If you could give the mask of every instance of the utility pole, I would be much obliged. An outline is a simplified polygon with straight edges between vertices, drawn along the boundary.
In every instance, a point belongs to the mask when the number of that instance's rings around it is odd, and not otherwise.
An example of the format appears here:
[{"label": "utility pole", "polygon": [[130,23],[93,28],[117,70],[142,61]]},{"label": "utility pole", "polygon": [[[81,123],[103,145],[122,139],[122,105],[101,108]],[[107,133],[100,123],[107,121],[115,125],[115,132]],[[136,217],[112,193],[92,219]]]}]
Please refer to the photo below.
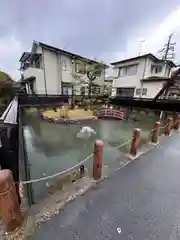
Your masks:
[{"label": "utility pole", "polygon": [[166,63],[167,59],[173,59],[174,57],[174,45],[177,43],[172,43],[171,41],[173,34],[172,32],[169,36],[167,44],[164,45],[163,49],[162,49],[159,51],[158,52],[159,56],[160,54],[159,58],[163,58],[161,59],[164,60]]},{"label": "utility pole", "polygon": [[169,36],[167,45],[164,57],[165,62],[167,59],[168,53],[170,49],[171,39],[173,34],[169,34],[171,35]]},{"label": "utility pole", "polygon": [[[159,52],[164,53],[164,57],[163,55],[162,60],[164,60],[165,64],[164,77],[166,77],[167,61],[169,57],[170,59],[174,58],[174,45],[177,43],[171,43],[172,38],[173,34],[172,32],[169,36],[167,44],[165,44],[164,48]],[[167,88],[164,95],[165,99],[167,99],[168,95],[168,90]],[[163,111],[161,111],[160,115],[160,119],[164,118],[163,117]],[[171,54],[170,52],[171,49]],[[169,55],[170,54],[172,55]]]}]

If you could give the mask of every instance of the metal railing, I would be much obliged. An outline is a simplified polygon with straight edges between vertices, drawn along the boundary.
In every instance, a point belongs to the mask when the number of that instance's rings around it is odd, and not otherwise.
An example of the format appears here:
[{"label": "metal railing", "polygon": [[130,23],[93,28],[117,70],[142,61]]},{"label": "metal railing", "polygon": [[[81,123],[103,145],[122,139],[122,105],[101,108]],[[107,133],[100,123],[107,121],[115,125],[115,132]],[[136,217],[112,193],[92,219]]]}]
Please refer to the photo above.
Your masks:
[{"label": "metal railing", "polygon": [[55,105],[59,105],[63,103],[67,103],[70,97],[67,95],[55,95],[37,94],[19,94],[18,96],[19,104],[21,107],[34,106],[41,106],[43,109],[43,106],[49,105],[51,106]]}]

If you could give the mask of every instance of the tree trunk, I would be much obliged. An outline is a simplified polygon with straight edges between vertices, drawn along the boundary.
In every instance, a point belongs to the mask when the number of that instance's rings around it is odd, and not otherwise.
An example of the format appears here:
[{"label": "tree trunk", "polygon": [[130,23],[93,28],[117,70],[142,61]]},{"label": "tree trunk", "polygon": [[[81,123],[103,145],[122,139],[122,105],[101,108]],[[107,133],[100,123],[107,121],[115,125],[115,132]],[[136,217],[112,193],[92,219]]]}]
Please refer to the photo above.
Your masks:
[{"label": "tree trunk", "polygon": [[89,109],[91,106],[91,94],[92,86],[92,82],[90,81],[88,90],[88,94],[89,104]]},{"label": "tree trunk", "polygon": [[92,87],[92,83],[90,81],[88,88],[88,98],[91,99],[91,93]]},{"label": "tree trunk", "polygon": [[73,110],[75,107],[75,92],[76,92],[73,86],[72,97],[72,103],[71,106]]}]

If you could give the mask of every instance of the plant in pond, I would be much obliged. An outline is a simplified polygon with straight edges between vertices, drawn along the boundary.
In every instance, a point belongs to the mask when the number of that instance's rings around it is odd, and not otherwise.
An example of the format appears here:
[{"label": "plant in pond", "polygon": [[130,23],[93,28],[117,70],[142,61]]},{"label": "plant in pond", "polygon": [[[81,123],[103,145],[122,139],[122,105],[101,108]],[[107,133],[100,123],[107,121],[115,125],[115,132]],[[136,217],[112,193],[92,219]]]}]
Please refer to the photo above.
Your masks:
[{"label": "plant in pond", "polygon": [[60,111],[60,117],[63,118],[68,118],[68,109],[66,108],[61,108]]},{"label": "plant in pond", "polygon": [[103,96],[104,94],[103,103],[106,105],[110,104],[109,103],[109,99],[111,95],[112,87],[112,85],[110,84],[104,84],[103,89]]}]

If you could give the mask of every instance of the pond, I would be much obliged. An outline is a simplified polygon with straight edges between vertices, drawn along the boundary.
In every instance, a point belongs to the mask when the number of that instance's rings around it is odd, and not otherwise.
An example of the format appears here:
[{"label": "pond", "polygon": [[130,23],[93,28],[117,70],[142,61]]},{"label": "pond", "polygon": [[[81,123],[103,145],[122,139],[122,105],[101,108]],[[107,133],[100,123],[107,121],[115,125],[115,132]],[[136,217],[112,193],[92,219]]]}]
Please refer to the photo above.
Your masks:
[{"label": "pond", "polygon": [[[34,179],[54,174],[71,167],[84,159],[93,152],[93,144],[96,139],[101,139],[104,143],[104,150],[103,165],[107,166],[120,157],[123,152],[127,152],[130,148],[129,144],[121,148],[113,148],[126,142],[132,138],[132,133],[134,128],[137,127],[141,129],[141,135],[142,141],[146,141],[149,131],[153,128],[156,118],[144,116],[138,122],[127,120],[122,121],[118,120],[94,120],[84,123],[65,125],[67,124],[59,124],[49,123],[43,120],[38,116],[25,116],[24,121],[24,135],[26,146],[31,179]],[[47,190],[46,188],[47,182],[33,183],[32,185],[34,201],[36,202],[45,197]],[[88,140],[77,138],[77,134],[80,130],[82,126],[89,126],[97,132],[97,135],[93,135]],[[86,165],[91,175],[92,165],[92,158],[87,161]],[[48,184],[51,184],[52,179]]]}]

